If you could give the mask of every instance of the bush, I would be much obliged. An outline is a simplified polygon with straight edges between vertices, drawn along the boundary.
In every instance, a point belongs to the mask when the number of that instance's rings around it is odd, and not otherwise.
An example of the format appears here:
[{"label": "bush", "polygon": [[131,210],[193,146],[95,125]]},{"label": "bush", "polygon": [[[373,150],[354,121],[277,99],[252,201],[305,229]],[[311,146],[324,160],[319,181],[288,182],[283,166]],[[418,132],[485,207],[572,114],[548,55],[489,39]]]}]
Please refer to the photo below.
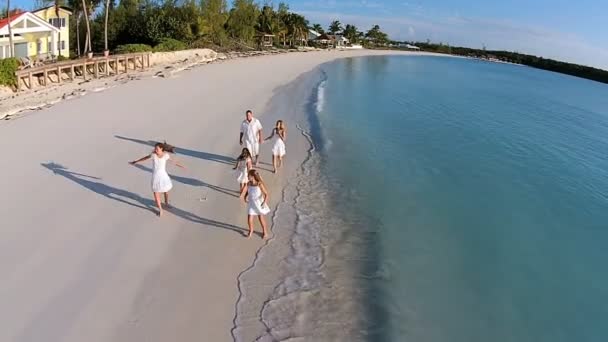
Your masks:
[{"label": "bush", "polygon": [[166,52],[183,50],[187,49],[187,45],[184,43],[180,41],[170,38],[166,38],[161,40],[159,44],[154,47],[154,52]]},{"label": "bush", "polygon": [[117,46],[115,50],[115,54],[137,53],[144,52],[151,52],[153,48],[149,45],[143,44],[124,44],[126,45],[121,45]]},{"label": "bush", "polygon": [[7,58],[5,59],[0,59],[0,85],[3,85],[13,87],[17,86],[17,79],[15,73],[17,71],[20,64],[16,58]]},{"label": "bush", "polygon": [[64,55],[60,55],[58,56],[57,57],[57,61],[66,61],[71,59],[68,57],[62,56]]}]

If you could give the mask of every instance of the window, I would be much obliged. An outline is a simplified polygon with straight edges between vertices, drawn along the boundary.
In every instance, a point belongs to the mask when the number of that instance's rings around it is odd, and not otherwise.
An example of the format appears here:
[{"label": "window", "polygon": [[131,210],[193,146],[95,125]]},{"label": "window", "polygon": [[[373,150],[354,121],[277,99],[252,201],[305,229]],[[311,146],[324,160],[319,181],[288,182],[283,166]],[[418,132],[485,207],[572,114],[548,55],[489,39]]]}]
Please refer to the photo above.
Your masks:
[{"label": "window", "polygon": [[40,54],[42,49],[42,41],[40,40],[38,40],[37,45],[37,53]]},{"label": "window", "polygon": [[57,28],[61,28],[66,26],[66,19],[64,18],[51,18],[50,20],[49,18],[49,23],[53,26]]},{"label": "window", "polygon": [[65,50],[65,42],[63,39],[61,42],[57,42],[57,48],[59,51],[64,50]]},{"label": "window", "polygon": [[52,47],[51,42],[48,42],[47,45],[47,52],[50,53],[52,49]]}]

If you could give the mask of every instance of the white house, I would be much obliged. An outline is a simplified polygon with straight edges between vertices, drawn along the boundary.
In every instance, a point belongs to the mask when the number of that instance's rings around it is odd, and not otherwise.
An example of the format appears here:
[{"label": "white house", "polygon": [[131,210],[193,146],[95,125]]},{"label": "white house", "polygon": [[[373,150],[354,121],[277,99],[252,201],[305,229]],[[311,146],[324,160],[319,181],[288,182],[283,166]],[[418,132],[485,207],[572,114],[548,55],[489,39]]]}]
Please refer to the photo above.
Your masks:
[{"label": "white house", "polygon": [[310,29],[309,28],[308,37],[308,41],[313,41],[320,37],[321,35],[320,33],[314,30]]},{"label": "white house", "polygon": [[336,48],[340,48],[347,47],[350,43],[349,39],[341,35],[336,35],[335,38],[335,42]]},{"label": "white house", "polygon": [[[11,15],[10,20],[7,18],[0,20],[0,58],[6,58],[10,56],[9,31],[9,24],[13,33],[14,57],[26,57],[44,54],[50,54],[54,56],[58,55],[58,37],[59,29],[41,18],[29,12],[16,13]],[[42,44],[48,40],[49,44]]]},{"label": "white house", "polygon": [[416,46],[408,44],[407,44],[404,46],[408,49],[413,50],[420,50],[420,48]]}]

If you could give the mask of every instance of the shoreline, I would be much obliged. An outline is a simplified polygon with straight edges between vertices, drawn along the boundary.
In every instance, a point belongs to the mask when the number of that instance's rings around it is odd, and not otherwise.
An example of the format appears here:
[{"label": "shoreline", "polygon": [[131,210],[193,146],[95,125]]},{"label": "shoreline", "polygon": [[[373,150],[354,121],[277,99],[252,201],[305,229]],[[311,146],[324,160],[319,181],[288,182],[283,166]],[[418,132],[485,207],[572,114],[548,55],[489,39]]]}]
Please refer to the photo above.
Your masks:
[{"label": "shoreline", "polygon": [[[323,63],[346,57],[399,54],[412,56],[429,54],[364,50],[296,53],[230,60],[193,69],[170,78],[148,78],[68,101],[62,101],[33,115],[24,115],[0,124],[0,144],[16,147],[7,152],[6,163],[20,167],[8,168],[0,183],[14,198],[0,209],[8,228],[0,233],[5,261],[0,266],[5,281],[0,287],[3,296],[0,314],[5,323],[0,339],[20,341],[45,339],[69,341],[103,341],[230,340],[238,294],[236,283],[238,275],[252,263],[253,256],[264,244],[260,238],[245,239],[240,236],[245,228],[244,208],[233,195],[236,185],[230,170],[233,157],[238,153],[237,130],[245,109],[251,108],[260,118],[267,135],[278,113],[272,113],[271,96]],[[160,220],[150,213],[149,172],[146,168],[127,167],[126,161],[150,151],[150,140],[164,139],[178,147],[178,158],[188,165],[189,171],[170,170],[175,186],[172,195],[175,209]],[[306,152],[303,135],[299,140],[296,125],[290,124],[287,163],[297,162]],[[263,176],[272,188],[271,207],[276,211],[282,179],[264,171]],[[269,146],[262,145],[262,162],[269,163]],[[34,197],[13,196],[36,193]]]}]

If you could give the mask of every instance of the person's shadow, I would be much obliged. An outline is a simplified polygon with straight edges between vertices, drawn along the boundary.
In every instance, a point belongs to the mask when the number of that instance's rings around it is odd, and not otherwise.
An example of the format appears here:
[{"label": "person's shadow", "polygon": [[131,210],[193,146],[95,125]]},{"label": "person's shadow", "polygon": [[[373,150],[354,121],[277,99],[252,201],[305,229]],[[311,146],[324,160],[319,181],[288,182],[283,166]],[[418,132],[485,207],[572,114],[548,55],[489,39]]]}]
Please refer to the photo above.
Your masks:
[{"label": "person's shadow", "polygon": [[[73,182],[87,189],[105,197],[134,207],[157,213],[156,206],[153,200],[141,197],[141,196],[131,192],[113,187],[100,182],[101,178],[87,175],[71,171],[67,168],[57,163],[49,162],[51,163],[41,163],[41,165],[51,171],[56,175],[60,175]],[[237,226],[217,221],[200,217],[192,213],[182,210],[171,205],[167,211],[183,219],[196,223],[234,231],[246,237],[247,230]]]},{"label": "person's shadow", "polygon": [[[185,155],[192,157],[215,162],[232,165],[237,161],[233,157],[225,156],[201,151],[197,151],[183,148],[175,146],[175,150],[176,154],[180,154]],[[133,142],[146,145],[153,147],[157,142],[149,140],[143,140],[121,136],[119,135],[115,135],[115,138],[119,139]]]},{"label": "person's shadow", "polygon": [[[235,197],[239,197],[239,193],[237,190],[233,190],[226,188],[210,184],[194,178],[184,177],[175,175],[171,175],[170,178],[173,180],[183,184],[198,187],[205,187],[225,194],[231,196]],[[152,173],[152,169],[143,165],[139,164],[135,164],[134,166],[139,169],[147,172]]]}]

